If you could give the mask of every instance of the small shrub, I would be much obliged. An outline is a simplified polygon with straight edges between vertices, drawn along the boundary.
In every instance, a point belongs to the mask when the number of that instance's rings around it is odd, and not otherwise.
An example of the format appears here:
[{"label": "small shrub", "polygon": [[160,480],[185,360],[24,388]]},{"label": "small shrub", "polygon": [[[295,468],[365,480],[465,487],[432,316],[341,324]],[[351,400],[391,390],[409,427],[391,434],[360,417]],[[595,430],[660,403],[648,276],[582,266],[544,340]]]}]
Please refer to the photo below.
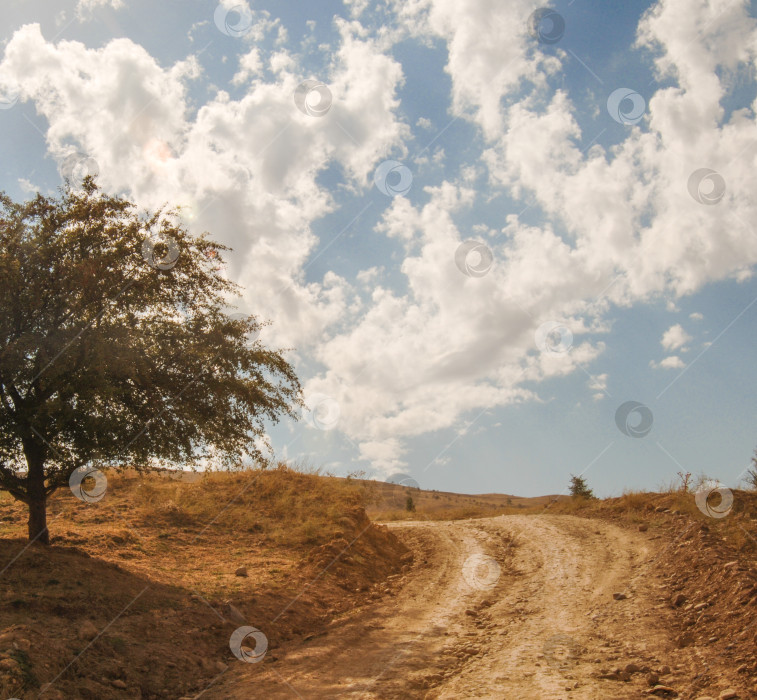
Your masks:
[{"label": "small shrub", "polygon": [[678,471],[677,474],[680,480],[679,489],[681,492],[688,493],[691,487],[692,474],[689,472]]},{"label": "small shrub", "polygon": [[590,489],[584,477],[571,475],[570,486],[569,485],[570,491],[572,497],[578,497],[590,499],[595,498],[592,489]]}]

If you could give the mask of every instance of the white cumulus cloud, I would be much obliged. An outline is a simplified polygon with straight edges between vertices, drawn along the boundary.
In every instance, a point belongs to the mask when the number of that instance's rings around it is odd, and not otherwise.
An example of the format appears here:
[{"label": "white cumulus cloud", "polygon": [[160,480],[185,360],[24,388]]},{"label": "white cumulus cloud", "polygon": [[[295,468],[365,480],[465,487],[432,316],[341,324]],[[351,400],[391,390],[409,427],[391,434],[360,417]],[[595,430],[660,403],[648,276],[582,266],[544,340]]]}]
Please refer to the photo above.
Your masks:
[{"label": "white cumulus cloud", "polygon": [[653,361],[649,363],[651,368],[658,369],[682,369],[687,365],[682,361],[680,357],[674,355],[672,356],[668,356],[658,363]]},{"label": "white cumulus cloud", "polygon": [[670,351],[675,350],[685,350],[684,346],[693,339],[683,328],[680,324],[675,324],[665,331],[661,340],[661,344],[665,349]]},{"label": "white cumulus cloud", "polygon": [[[72,152],[84,152],[99,164],[99,181],[108,191],[127,192],[140,206],[183,205],[188,225],[195,230],[210,230],[216,238],[234,248],[228,273],[246,288],[240,307],[277,322],[265,330],[267,342],[303,348],[320,340],[329,325],[344,319],[351,289],[340,276],[328,272],[321,281],[305,282],[303,270],[319,242],[310,225],[335,209],[331,194],[315,180],[330,161],[340,163],[356,187],[363,187],[375,163],[405,136],[407,127],[396,116],[397,99],[395,93],[403,78],[401,67],[370,40],[360,38],[356,23],[342,23],[330,84],[334,102],[328,120],[299,113],[292,96],[302,78],[295,58],[280,50],[277,82],[255,81],[239,100],[222,91],[189,116],[187,86],[202,75],[200,65],[193,56],[163,68],[146,50],[129,39],[115,39],[96,50],[74,41],[48,42],[37,25],[26,25],[15,32],[6,48],[1,71],[21,86],[21,99],[31,101],[48,123],[46,134],[49,153],[59,161]],[[253,76],[257,65],[254,51],[242,58],[240,81]]]},{"label": "white cumulus cloud", "polygon": [[[391,0],[398,25],[372,36],[358,20],[368,8],[364,0],[353,0],[350,20],[336,18],[323,75],[311,76],[300,56],[279,41],[269,54],[257,42],[278,26],[263,13],[237,61],[233,86],[244,91],[237,98],[222,89],[197,106],[188,97],[191,85],[204,74],[195,56],[163,66],[137,43],[121,37],[95,49],[75,41],[46,41],[37,25],[22,26],[7,43],[0,71],[20,86],[20,100],[33,103],[45,126],[48,153],[59,161],[74,150],[96,159],[104,188],[132,196],[140,205],[185,204],[188,224],[234,247],[228,274],[247,288],[239,306],[275,321],[264,341],[297,347],[302,357],[318,365],[305,390],[333,397],[340,407],[339,429],[358,445],[359,456],[386,473],[401,466],[412,437],[469,424],[494,406],[539,399],[537,382],[584,368],[602,353],[609,309],[664,298],[670,307],[713,280],[748,278],[757,260],[757,239],[749,223],[757,219],[753,183],[757,163],[755,105],[730,112],[723,107],[738,81],[752,80],[757,63],[757,25],[744,2],[729,0],[660,0],[639,21],[636,50],[649,56],[664,87],[650,88],[645,119],[612,148],[593,143],[596,133],[584,133],[573,96],[550,83],[570,56],[560,49],[546,53],[526,32],[533,4],[524,0]],[[445,181],[430,187],[414,181],[413,199],[394,198],[370,233],[396,251],[397,270],[373,260],[356,272],[357,288],[334,271],[308,278],[312,260],[343,231],[319,241],[313,224],[337,209],[337,196],[318,179],[330,167],[342,173],[344,190],[366,194],[378,162],[407,155],[411,131],[401,112],[402,67],[390,50],[393,42],[409,36],[430,46],[444,43],[451,86],[449,118],[465,120],[476,130],[475,157],[454,169],[452,146],[439,143],[417,160],[425,172],[446,165]],[[328,83],[333,105],[324,119],[305,115],[296,109],[292,95],[302,80],[314,77]],[[462,223],[488,197],[502,195],[531,204],[535,218],[503,213],[499,222],[467,226]],[[664,333],[661,344],[668,353],[684,352],[692,337],[677,323]],[[691,181],[705,167],[726,182],[719,202],[707,204],[707,183]],[[566,346],[537,347],[535,333],[548,321],[563,329]],[[436,114],[415,118],[420,130],[444,129]],[[606,392],[607,374],[600,374],[588,386],[596,399]],[[668,370],[686,366],[676,353],[651,367]],[[471,259],[455,262],[462,243],[475,240]],[[90,9],[106,0],[81,0]]]}]

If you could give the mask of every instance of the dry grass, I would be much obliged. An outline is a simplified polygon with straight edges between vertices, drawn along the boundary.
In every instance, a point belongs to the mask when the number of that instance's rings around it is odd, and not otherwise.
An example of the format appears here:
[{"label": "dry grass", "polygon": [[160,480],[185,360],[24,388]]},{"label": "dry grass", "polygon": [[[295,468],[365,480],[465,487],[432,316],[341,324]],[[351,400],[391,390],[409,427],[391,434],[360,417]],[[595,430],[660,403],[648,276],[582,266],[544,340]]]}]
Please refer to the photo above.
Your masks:
[{"label": "dry grass", "polygon": [[[229,634],[238,624],[224,617],[226,601],[232,601],[246,619],[264,629],[273,650],[285,638],[313,633],[400,567],[405,548],[384,528],[371,526],[362,510],[363,488],[352,480],[328,478],[281,468],[232,473],[170,473],[107,472],[108,488],[101,502],[87,504],[76,499],[68,489],[61,489],[49,502],[50,547],[26,546],[26,507],[0,493],[0,569],[7,567],[0,579],[0,640],[20,637],[29,650],[28,678],[23,677],[23,663],[8,679],[0,672],[1,697],[38,697],[38,685],[53,679],[84,646],[76,633],[85,619],[106,632],[87,650],[86,663],[71,668],[56,681],[57,698],[178,697],[197,694],[218,673],[217,662],[230,663]],[[117,679],[126,682],[128,691],[116,690],[110,682]],[[238,567],[246,567],[248,576],[235,575]],[[0,641],[0,655],[9,653]]]},{"label": "dry grass", "polygon": [[[339,518],[348,510],[363,503],[360,488],[348,480],[331,479],[280,468],[229,473],[123,472],[107,471],[108,486],[105,498],[98,503],[86,504],[75,499],[67,489],[62,489],[53,496],[49,505],[49,526],[54,543],[81,544],[94,538],[103,541],[113,539],[120,543],[141,542],[140,532],[148,527],[156,537],[172,537],[190,532],[200,537],[221,533],[228,535],[253,534],[259,544],[293,548],[328,540],[340,531]],[[25,533],[26,508],[6,493],[0,493],[0,537],[22,537]]]},{"label": "dry grass", "polygon": [[[521,514],[543,512],[555,496],[527,498],[502,494],[482,494],[474,495],[424,490],[389,483],[373,481],[360,481],[361,490],[367,513],[374,521],[389,522],[400,520],[455,520],[496,516],[510,514]],[[412,498],[414,510],[406,510],[407,497]]]},{"label": "dry grass", "polygon": [[[647,523],[650,528],[660,527],[673,515],[692,522],[704,524],[727,545],[740,553],[751,556],[757,555],[757,494],[753,491],[732,490],[733,505],[724,517],[711,517],[698,508],[694,493],[675,488],[662,492],[648,492],[628,491],[619,497],[600,500],[568,499],[554,505],[551,512],[625,520],[633,524]],[[709,506],[716,508],[720,505],[718,494],[713,494]]]},{"label": "dry grass", "polygon": [[[259,586],[276,587],[282,585],[314,550],[342,538],[352,539],[365,525],[357,521],[365,498],[365,488],[354,480],[323,477],[313,473],[303,473],[280,466],[272,469],[221,473],[107,471],[107,495],[98,503],[82,503],[67,489],[58,490],[49,503],[48,523],[53,547],[75,548],[101,560],[127,566],[132,572],[160,582],[185,586],[210,598],[246,590],[248,580],[233,575],[239,566],[256,567],[255,580]],[[0,492],[0,541],[23,543],[26,537],[27,507]],[[370,533],[365,533],[358,545],[370,544]]]},{"label": "dry grass", "polygon": [[144,517],[162,516],[185,525],[204,526],[235,532],[259,533],[261,542],[273,544],[279,547],[295,547],[336,536],[340,530],[338,520],[348,509],[362,505],[360,490],[348,481],[331,479],[281,468],[271,470],[235,473],[204,473],[192,485],[170,479],[140,478],[135,490],[147,508]]}]

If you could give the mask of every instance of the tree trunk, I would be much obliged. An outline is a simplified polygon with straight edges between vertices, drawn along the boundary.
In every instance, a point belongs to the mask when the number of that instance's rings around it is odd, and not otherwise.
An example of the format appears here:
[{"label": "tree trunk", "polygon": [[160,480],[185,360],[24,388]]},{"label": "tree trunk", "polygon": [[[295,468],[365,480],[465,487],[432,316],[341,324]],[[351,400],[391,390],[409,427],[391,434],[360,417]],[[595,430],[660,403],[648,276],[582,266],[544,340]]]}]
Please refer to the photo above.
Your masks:
[{"label": "tree trunk", "polygon": [[32,440],[23,440],[23,446],[28,468],[27,483],[27,501],[29,508],[28,531],[29,540],[38,542],[49,545],[49,532],[47,528],[46,513],[47,497],[45,486],[44,461],[45,461],[44,446]]},{"label": "tree trunk", "polygon": [[47,528],[46,509],[46,497],[43,492],[42,496],[30,499],[29,504],[28,533],[29,540],[39,542],[46,545],[50,544],[49,533]]}]

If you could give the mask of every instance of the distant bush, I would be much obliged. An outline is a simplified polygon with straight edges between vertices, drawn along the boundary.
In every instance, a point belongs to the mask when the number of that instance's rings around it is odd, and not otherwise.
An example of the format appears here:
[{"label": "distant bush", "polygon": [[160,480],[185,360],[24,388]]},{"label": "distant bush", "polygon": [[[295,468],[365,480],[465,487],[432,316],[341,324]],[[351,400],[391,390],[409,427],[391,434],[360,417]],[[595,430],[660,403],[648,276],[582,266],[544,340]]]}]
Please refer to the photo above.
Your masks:
[{"label": "distant bush", "polygon": [[571,497],[578,497],[591,499],[595,498],[592,489],[590,489],[585,479],[580,476],[575,476],[571,474],[570,487],[569,485]]}]

